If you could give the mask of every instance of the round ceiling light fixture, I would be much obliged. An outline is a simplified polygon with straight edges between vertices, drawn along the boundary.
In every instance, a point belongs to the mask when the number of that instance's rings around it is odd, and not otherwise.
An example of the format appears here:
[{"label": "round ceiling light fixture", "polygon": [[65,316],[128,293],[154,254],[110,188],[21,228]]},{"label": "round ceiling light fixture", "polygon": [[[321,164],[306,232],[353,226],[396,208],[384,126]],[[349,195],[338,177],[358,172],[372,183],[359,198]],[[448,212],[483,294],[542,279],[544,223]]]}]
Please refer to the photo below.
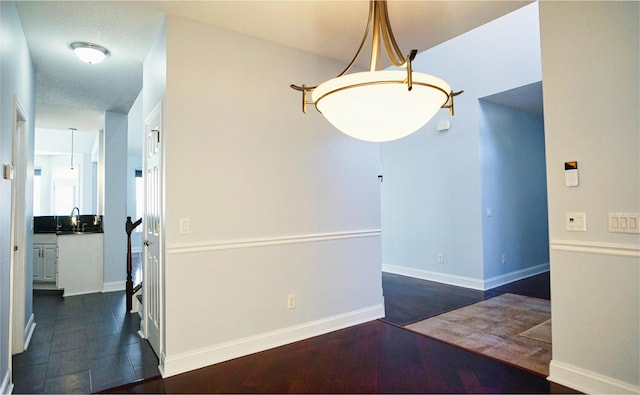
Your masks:
[{"label": "round ceiling light fixture", "polygon": [[70,46],[73,50],[76,56],[81,60],[86,63],[93,64],[101,63],[110,53],[107,49],[101,46],[92,43],[82,42],[73,42]]}]

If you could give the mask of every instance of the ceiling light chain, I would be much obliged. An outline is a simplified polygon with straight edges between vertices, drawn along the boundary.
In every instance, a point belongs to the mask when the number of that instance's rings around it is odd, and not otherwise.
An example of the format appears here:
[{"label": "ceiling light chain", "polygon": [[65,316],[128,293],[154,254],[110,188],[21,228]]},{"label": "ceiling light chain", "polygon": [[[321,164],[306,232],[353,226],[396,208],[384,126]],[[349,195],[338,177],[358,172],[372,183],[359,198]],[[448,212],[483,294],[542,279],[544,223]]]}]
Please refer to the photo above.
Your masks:
[{"label": "ceiling light chain", "polygon": [[69,129],[71,132],[71,146],[70,165],[70,169],[73,170],[74,170],[74,132],[78,129],[73,128],[69,128]]},{"label": "ceiling light chain", "polygon": [[[418,53],[414,48],[405,59],[400,50],[391,28],[386,0],[370,0],[368,20],[364,35],[356,54],[346,68],[336,77],[316,86],[296,85],[291,83],[290,88],[302,92],[302,111],[306,114],[307,104],[312,104],[337,128],[346,134],[362,140],[378,142],[395,140],[412,133],[428,122],[440,108],[449,108],[450,116],[454,115],[453,98],[464,91],[453,92],[447,83],[436,77],[421,73],[413,72],[412,63]],[[355,63],[363,49],[372,25],[371,55],[369,72],[347,74]],[[393,66],[406,68],[406,77],[400,77],[404,72],[392,70],[383,71],[380,53],[383,45],[388,59]],[[399,87],[405,85],[404,92]]]}]

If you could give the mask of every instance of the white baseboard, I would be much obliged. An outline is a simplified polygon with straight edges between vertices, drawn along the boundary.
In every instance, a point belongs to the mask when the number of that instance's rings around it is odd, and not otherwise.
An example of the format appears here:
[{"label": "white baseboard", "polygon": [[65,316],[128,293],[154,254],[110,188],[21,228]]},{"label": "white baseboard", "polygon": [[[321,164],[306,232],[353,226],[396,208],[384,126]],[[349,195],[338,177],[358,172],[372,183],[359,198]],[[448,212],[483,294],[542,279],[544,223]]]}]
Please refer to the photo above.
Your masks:
[{"label": "white baseboard", "polygon": [[483,287],[484,285],[482,280],[468,277],[452,275],[444,273],[434,272],[425,270],[406,267],[386,264],[382,263],[382,271],[390,273],[402,275],[451,285],[480,290],[484,290]]},{"label": "white baseboard", "polygon": [[490,289],[516,281],[520,280],[536,275],[550,271],[550,267],[549,263],[545,263],[539,265],[501,275],[484,280],[484,290]]},{"label": "white baseboard", "polygon": [[34,314],[32,313],[25,327],[24,334],[24,350],[27,350],[36,326]]},{"label": "white baseboard", "polygon": [[567,387],[589,394],[636,394],[640,393],[640,386],[618,380],[590,371],[557,361],[553,360],[550,363],[550,373],[548,380]]},{"label": "white baseboard", "polygon": [[162,358],[160,370],[163,377],[168,377],[185,372],[280,346],[377,319],[384,316],[384,305],[382,304],[327,318],[240,339],[188,352],[171,355],[166,355]]},{"label": "white baseboard", "polygon": [[441,283],[484,291],[490,289],[542,273],[549,271],[549,264],[547,263],[525,269],[490,278],[485,280],[437,272],[386,264],[382,264],[382,271]]},{"label": "white baseboard", "polygon": [[114,292],[118,291],[122,291],[126,289],[126,281],[116,281],[114,282],[107,282],[103,283],[102,293]]},{"label": "white baseboard", "polygon": [[13,383],[11,383],[10,378],[10,371],[7,369],[0,384],[0,394],[11,394],[13,390]]}]

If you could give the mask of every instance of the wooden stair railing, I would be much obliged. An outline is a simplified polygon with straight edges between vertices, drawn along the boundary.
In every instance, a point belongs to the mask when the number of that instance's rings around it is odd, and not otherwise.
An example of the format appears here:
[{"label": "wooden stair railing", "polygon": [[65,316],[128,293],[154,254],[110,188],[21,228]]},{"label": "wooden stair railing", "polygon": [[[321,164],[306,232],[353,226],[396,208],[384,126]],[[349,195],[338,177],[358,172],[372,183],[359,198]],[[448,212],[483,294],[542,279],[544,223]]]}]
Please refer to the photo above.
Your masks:
[{"label": "wooden stair railing", "polygon": [[136,222],[132,223],[130,216],[127,216],[126,226],[127,240],[127,268],[126,291],[126,312],[128,313],[132,310],[133,304],[132,305],[134,293],[141,288],[142,284],[138,284],[135,288],[133,287],[132,274],[132,262],[131,239],[131,234],[135,228],[141,224],[142,218],[138,219]]}]

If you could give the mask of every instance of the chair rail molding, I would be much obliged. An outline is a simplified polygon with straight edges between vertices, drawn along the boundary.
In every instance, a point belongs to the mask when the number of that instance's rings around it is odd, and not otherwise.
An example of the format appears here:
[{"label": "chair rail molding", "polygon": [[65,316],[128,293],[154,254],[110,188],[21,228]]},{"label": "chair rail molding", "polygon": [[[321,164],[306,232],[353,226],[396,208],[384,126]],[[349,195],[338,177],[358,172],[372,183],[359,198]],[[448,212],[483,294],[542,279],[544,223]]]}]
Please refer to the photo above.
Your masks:
[{"label": "chair rail molding", "polygon": [[623,244],[583,241],[557,240],[550,241],[550,247],[552,250],[561,251],[598,254],[609,255],[635,257],[640,257],[640,244]]},{"label": "chair rail molding", "polygon": [[337,232],[312,234],[291,235],[289,236],[265,238],[243,239],[220,241],[215,240],[202,242],[188,243],[175,243],[167,247],[167,254],[178,254],[209,251],[236,249],[272,246],[289,244],[328,241],[344,239],[372,237],[380,237],[382,233],[380,229],[369,229],[365,230],[361,230]]}]

